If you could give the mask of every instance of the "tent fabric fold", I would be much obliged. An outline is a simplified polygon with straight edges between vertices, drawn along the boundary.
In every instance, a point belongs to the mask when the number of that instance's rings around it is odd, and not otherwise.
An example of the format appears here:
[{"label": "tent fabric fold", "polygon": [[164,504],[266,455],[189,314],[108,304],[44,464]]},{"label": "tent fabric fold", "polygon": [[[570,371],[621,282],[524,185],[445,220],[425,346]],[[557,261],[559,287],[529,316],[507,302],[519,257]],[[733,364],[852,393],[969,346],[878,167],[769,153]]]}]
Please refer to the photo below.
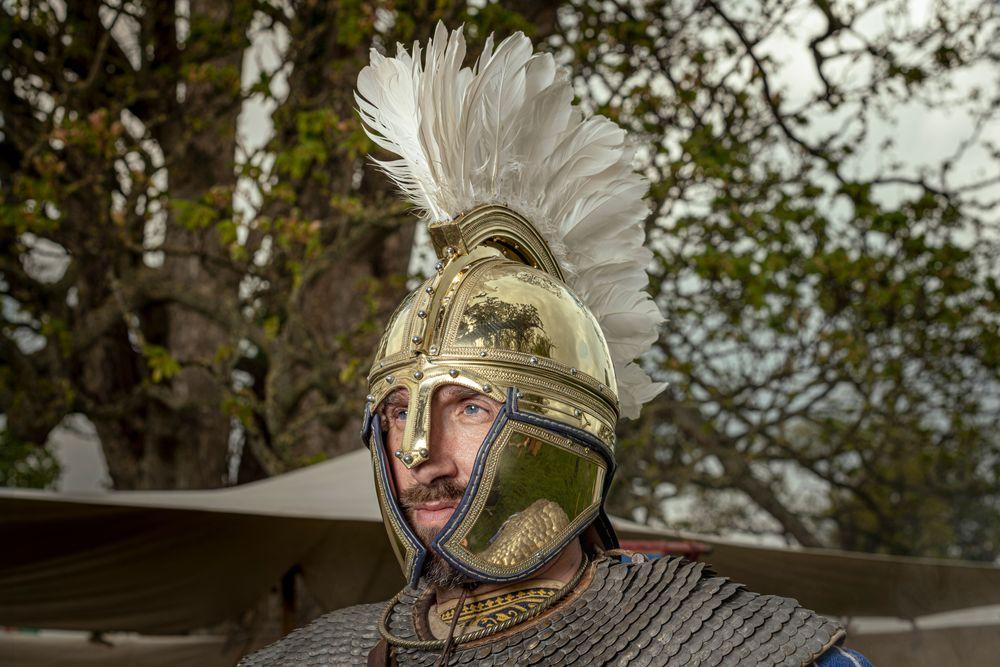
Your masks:
[{"label": "tent fabric fold", "polygon": [[159,637],[148,637],[132,635],[102,637],[100,642],[93,641],[86,636],[73,633],[60,633],[35,635],[5,632],[0,634],[0,654],[4,667],[172,667],[179,665],[196,665],[200,667],[232,667],[240,657],[243,647],[230,645],[224,637],[205,635]]},{"label": "tent fabric fold", "polygon": [[648,539],[666,534],[678,539],[699,541],[711,546],[711,552],[700,559],[710,563],[718,573],[745,584],[752,590],[796,598],[804,605],[830,615],[845,616],[878,616],[910,619],[957,609],[1000,604],[1000,568],[991,565],[953,560],[889,556],[830,549],[800,549],[767,547],[702,535],[653,529],[616,518],[616,529],[623,538]]},{"label": "tent fabric fold", "polygon": [[[292,567],[299,566],[310,591],[329,609],[385,599],[401,588],[402,579],[380,522],[367,451],[360,450],[315,466],[244,486],[214,491],[110,492],[91,495],[0,489],[0,625],[23,627],[172,634],[209,626],[234,616],[254,604]],[[955,609],[1000,603],[1000,567],[962,562],[878,556],[831,550],[767,548],[701,535],[682,534],[615,520],[622,537],[635,539],[696,540],[713,548],[703,557],[715,570],[759,592],[784,594],[828,615],[913,617]]]}]

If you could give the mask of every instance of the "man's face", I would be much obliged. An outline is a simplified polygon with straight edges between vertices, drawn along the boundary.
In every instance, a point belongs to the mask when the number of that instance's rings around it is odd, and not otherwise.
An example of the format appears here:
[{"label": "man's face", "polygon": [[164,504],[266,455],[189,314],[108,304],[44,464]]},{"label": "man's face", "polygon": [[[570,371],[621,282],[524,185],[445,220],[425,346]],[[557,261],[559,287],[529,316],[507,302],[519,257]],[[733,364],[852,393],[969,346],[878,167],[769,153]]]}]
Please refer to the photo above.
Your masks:
[{"label": "man's face", "polygon": [[445,385],[437,390],[432,399],[430,430],[428,437],[430,459],[412,469],[407,469],[392,453],[400,447],[406,423],[409,392],[406,388],[398,389],[385,400],[382,410],[387,429],[386,440],[398,500],[411,526],[426,546],[450,519],[470,479],[478,450],[503,404],[471,389],[456,385]]}]

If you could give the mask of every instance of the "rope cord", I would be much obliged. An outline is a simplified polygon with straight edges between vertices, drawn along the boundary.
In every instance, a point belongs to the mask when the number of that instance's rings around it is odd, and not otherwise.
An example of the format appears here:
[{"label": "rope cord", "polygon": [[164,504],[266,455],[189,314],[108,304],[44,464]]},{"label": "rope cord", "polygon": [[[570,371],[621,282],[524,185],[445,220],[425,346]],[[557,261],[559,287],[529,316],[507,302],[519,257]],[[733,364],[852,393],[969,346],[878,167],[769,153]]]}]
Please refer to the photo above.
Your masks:
[{"label": "rope cord", "polygon": [[464,608],[464,604],[472,587],[471,585],[465,585],[457,603],[450,627],[445,646],[437,663],[438,666],[446,666],[455,646],[454,639],[454,635],[461,613]]}]

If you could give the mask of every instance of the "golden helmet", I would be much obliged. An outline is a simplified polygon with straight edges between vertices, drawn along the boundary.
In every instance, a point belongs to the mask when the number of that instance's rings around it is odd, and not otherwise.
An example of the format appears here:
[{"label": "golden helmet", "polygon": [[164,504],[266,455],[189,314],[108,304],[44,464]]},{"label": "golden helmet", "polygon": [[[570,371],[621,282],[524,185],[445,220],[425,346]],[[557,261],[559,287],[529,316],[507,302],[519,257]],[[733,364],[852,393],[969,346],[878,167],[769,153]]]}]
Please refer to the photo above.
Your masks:
[{"label": "golden helmet", "polygon": [[[433,545],[454,567],[480,580],[496,582],[522,578],[544,565],[568,542],[602,515],[602,502],[614,468],[614,426],[619,415],[614,366],[602,330],[590,310],[560,279],[561,273],[544,242],[522,216],[502,207],[485,205],[449,223],[431,225],[431,234],[440,258],[434,274],[405,298],[388,323],[370,372],[366,435],[372,448],[383,515],[398,557],[415,583],[425,547],[411,533],[392,493],[385,457],[394,456],[412,469],[431,457],[431,400],[436,389],[446,384],[463,385],[506,404],[479,452],[483,470]],[[377,408],[389,394],[403,386],[410,391],[407,423],[400,447],[391,453],[373,441]],[[609,522],[602,517],[600,534],[607,547],[616,544]]]}]

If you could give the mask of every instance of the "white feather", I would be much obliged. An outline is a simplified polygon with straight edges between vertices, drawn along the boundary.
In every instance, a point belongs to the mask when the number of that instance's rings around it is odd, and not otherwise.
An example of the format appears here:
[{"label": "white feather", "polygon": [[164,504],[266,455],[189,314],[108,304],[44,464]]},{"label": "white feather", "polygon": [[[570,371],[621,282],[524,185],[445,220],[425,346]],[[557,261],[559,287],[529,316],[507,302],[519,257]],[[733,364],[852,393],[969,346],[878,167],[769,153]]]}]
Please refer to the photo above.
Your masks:
[{"label": "white feather", "polygon": [[645,268],[652,255],[643,245],[647,182],[632,169],[633,153],[620,126],[601,116],[586,118],[572,103],[574,95],[568,74],[546,53],[534,53],[530,40],[520,32],[494,46],[491,35],[474,67],[462,66],[467,51],[461,27],[449,34],[441,22],[423,50],[415,43],[411,54],[400,44],[393,59],[372,51],[370,64],[360,72],[355,98],[367,133],[377,145],[399,156],[399,160],[376,161],[429,221],[445,221],[482,204],[502,204],[518,212],[538,228],[564,271],[568,283],[596,317],[606,337],[615,367],[622,417],[636,418],[642,404],[656,396],[666,386],[652,381],[635,360],[651,348],[663,317],[648,294]]}]

